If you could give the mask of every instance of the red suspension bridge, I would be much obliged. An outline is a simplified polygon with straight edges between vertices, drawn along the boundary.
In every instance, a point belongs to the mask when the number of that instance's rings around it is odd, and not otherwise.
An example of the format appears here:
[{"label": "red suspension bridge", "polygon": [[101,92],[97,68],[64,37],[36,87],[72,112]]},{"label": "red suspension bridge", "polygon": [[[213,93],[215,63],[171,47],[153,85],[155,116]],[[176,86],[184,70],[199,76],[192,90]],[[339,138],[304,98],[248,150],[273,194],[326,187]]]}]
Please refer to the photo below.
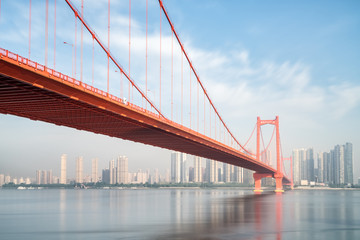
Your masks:
[{"label": "red suspension bridge", "polygon": [[[212,101],[179,36],[162,0],[148,2],[148,0],[137,1],[132,5],[130,0],[121,18],[117,17],[111,25],[111,15],[120,7],[109,0],[103,10],[96,8],[87,8],[83,1],[29,1],[27,19],[12,19],[17,25],[28,26],[28,41],[24,41],[20,34],[13,49],[0,46],[0,112],[101,134],[133,141],[182,152],[230,164],[255,171],[254,175],[256,192],[261,190],[261,179],[265,177],[276,178],[276,191],[283,191],[283,184],[293,185],[290,177],[286,176],[281,148],[278,116],[273,120],[262,120],[258,118],[256,126],[256,153],[253,153],[246,147],[250,139],[242,145],[230,130]],[[275,125],[270,142],[275,138],[276,168],[270,165],[269,159],[265,157],[270,145],[265,146],[260,126],[268,124]],[[15,11],[10,4],[1,4],[0,0],[0,24],[15,24],[7,21],[4,11]],[[34,26],[34,22],[40,19],[44,29],[39,31],[39,25]],[[34,39],[43,43],[40,48],[33,43]],[[108,25],[102,23],[104,19],[99,15],[103,12]],[[48,64],[51,54],[53,65]],[[104,37],[108,43],[103,42]]]}]

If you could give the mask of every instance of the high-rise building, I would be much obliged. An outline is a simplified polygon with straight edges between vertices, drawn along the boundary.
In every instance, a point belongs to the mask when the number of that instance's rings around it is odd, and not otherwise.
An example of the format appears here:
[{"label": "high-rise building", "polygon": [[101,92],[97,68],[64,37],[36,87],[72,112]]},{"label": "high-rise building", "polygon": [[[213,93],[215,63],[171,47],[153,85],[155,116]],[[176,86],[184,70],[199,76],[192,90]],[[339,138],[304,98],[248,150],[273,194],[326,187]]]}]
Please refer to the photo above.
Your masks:
[{"label": "high-rise building", "polygon": [[344,147],[339,145],[336,145],[332,151],[333,175],[333,181],[331,181],[335,184],[343,184],[344,182]]},{"label": "high-rise building", "polygon": [[233,181],[237,183],[243,183],[243,168],[236,166],[234,166],[234,179]]},{"label": "high-rise building", "polygon": [[329,170],[330,172],[329,168],[330,164],[329,161],[330,163],[330,154],[326,152],[325,152],[321,155],[323,155],[323,166],[324,164],[323,173],[323,183],[328,183],[329,181]]},{"label": "high-rise building", "polygon": [[7,184],[11,182],[11,177],[8,175],[6,175],[5,178],[5,184]]},{"label": "high-rise building", "polygon": [[180,180],[182,183],[186,183],[189,182],[189,170],[187,162],[186,154],[185,153],[181,153],[180,156]]},{"label": "high-rise building", "polygon": [[308,163],[306,157],[306,149],[301,149],[299,150],[300,164],[300,180],[308,180]]},{"label": "high-rise building", "polygon": [[182,182],[183,183],[189,182],[189,169],[187,165],[186,153],[176,152],[172,152],[171,155],[171,182],[176,183]]},{"label": "high-rise building", "polygon": [[311,181],[315,181],[314,161],[314,157],[313,148],[310,148],[306,150],[306,154],[307,172],[307,180]]},{"label": "high-rise building", "polygon": [[67,163],[66,164],[67,160],[67,156],[68,155],[64,154],[61,156],[61,160],[60,175],[60,184],[66,184],[67,182],[67,171],[66,167]]},{"label": "high-rise building", "polygon": [[92,159],[92,167],[91,182],[94,183],[98,182],[98,158],[94,158],[96,159]]},{"label": "high-rise building", "polygon": [[47,184],[53,184],[53,177],[52,170],[48,170],[47,173],[47,179],[46,182],[47,180]]},{"label": "high-rise building", "polygon": [[323,183],[325,178],[324,177],[324,171],[325,173],[324,164],[324,154],[325,153],[322,152],[318,153],[317,157],[318,167],[317,178],[317,182]]},{"label": "high-rise building", "polygon": [[183,178],[184,171],[182,171],[184,166],[183,161],[183,155],[185,155],[185,154],[178,152],[174,152],[172,153],[171,154],[171,182],[174,183],[178,183],[182,182]]},{"label": "high-rise building", "polygon": [[294,149],[292,152],[293,166],[293,170],[292,168],[293,174],[293,181],[295,185],[299,185],[300,183],[300,164],[299,151],[298,149]]},{"label": "high-rise building", "polygon": [[344,173],[345,183],[348,183],[353,184],[354,181],[353,176],[353,150],[352,143],[347,143],[345,144],[344,153]]},{"label": "high-rise building", "polygon": [[24,178],[22,177],[21,176],[18,182],[18,184],[24,184],[25,182]]},{"label": "high-rise building", "polygon": [[197,156],[194,156],[194,177],[193,182],[202,182],[202,158]]},{"label": "high-rise building", "polygon": [[103,169],[102,172],[102,182],[106,184],[110,184],[110,170],[108,169]]},{"label": "high-rise building", "polygon": [[5,183],[5,175],[4,174],[0,174],[0,186],[4,185]]},{"label": "high-rise building", "polygon": [[119,184],[120,176],[120,160],[121,162],[120,155],[117,159],[116,163],[116,167],[114,168],[116,168],[115,173],[116,177],[115,175],[115,181],[118,185]]},{"label": "high-rise building", "polygon": [[125,156],[119,156],[117,160],[117,165],[116,174],[117,178],[116,183],[121,184],[127,184],[128,182],[128,158]]},{"label": "high-rise building", "polygon": [[76,160],[76,183],[83,183],[83,157],[78,157]]},{"label": "high-rise building", "polygon": [[35,176],[36,180],[36,184],[41,184],[41,172],[43,171],[39,170],[36,170],[36,178]]},{"label": "high-rise building", "polygon": [[165,181],[166,183],[170,183],[171,182],[170,169],[166,169],[165,177]]},{"label": "high-rise building", "polygon": [[48,184],[47,179],[47,171],[43,170],[41,172],[41,184]]},{"label": "high-rise building", "polygon": [[55,184],[59,184],[59,177],[55,176],[53,176],[52,183]]},{"label": "high-rise building", "polygon": [[217,161],[208,159],[206,161],[206,170],[207,182],[212,183],[217,183],[218,181],[218,169],[217,165],[218,165]]},{"label": "high-rise building", "polygon": [[243,169],[243,183],[246,184],[254,184],[254,180],[253,175],[254,171],[247,169]]},{"label": "high-rise building", "polygon": [[[293,180],[295,185],[299,185],[301,184],[301,180],[308,180],[308,176],[309,170],[308,163],[306,157],[306,149],[302,149],[294,149],[292,154],[293,164]],[[310,156],[310,151],[309,154]]]},{"label": "high-rise building", "polygon": [[226,163],[223,163],[223,181],[224,183],[228,183],[231,182],[231,165]]},{"label": "high-rise building", "polygon": [[160,183],[160,177],[159,170],[157,168],[153,170],[155,171],[154,172],[153,183]]},{"label": "high-rise building", "polygon": [[[222,168],[218,167],[217,170],[217,182],[223,181],[222,176]],[[218,165],[220,165],[219,162]]]},{"label": "high-rise building", "polygon": [[[352,143],[347,143],[344,145],[337,145],[329,152],[322,152],[318,154],[317,159],[317,182],[331,184],[340,184],[340,185],[353,183],[353,168]],[[299,180],[315,181],[315,176],[313,154],[313,150],[314,149],[310,148],[306,150],[302,149],[293,149],[294,173],[294,184],[300,184]],[[306,157],[304,161],[304,151],[306,152]],[[307,169],[307,171],[303,170]]]},{"label": "high-rise building", "polygon": [[194,182],[194,168],[190,166],[189,169],[189,182]]},{"label": "high-rise building", "polygon": [[109,169],[110,173],[109,171],[110,184],[116,184],[116,174],[115,161],[114,159],[110,161],[109,164]]},{"label": "high-rise building", "polygon": [[234,173],[235,166],[234,165],[230,165],[230,180],[231,182],[235,182],[235,171]]},{"label": "high-rise building", "polygon": [[52,172],[50,169],[49,171],[43,170],[36,170],[36,175],[35,180],[36,178],[36,184],[51,184],[52,182],[53,181],[49,181],[49,174],[52,178]]},{"label": "high-rise building", "polygon": [[131,175],[130,180],[131,178],[131,183],[145,183],[149,181],[149,174],[147,172],[143,172],[141,169],[137,169],[139,170],[135,173],[129,174]]},{"label": "high-rise building", "polygon": [[333,150],[330,151],[330,162],[331,168],[329,176],[329,182],[335,184],[353,184],[353,162],[352,149],[352,145],[351,143],[347,143],[344,145],[336,145]]},{"label": "high-rise building", "polygon": [[26,186],[27,185],[31,184],[31,182],[30,178],[26,178],[25,181]]}]

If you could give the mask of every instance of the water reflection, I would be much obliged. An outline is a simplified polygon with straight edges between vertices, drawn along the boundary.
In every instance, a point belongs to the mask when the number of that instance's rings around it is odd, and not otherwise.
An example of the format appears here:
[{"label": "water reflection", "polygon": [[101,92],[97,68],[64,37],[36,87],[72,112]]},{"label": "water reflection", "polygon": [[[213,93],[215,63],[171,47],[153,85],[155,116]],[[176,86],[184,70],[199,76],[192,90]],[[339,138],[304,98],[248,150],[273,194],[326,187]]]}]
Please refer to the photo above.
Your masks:
[{"label": "water reflection", "polygon": [[67,191],[65,189],[61,189],[60,191],[59,189],[59,227],[60,231],[65,231],[66,229],[66,203],[67,203],[66,199],[66,195]]},{"label": "water reflection", "polygon": [[[234,191],[224,195],[224,191],[213,190],[215,191],[196,191],[192,192],[180,191],[173,191],[170,198],[171,222],[170,229],[165,233],[159,234],[153,239],[260,239],[281,239],[282,235],[283,203],[282,204],[283,197],[272,192],[259,195],[255,195],[250,192],[243,196],[243,192],[239,195]],[[186,204],[185,200],[190,200],[189,204]]]},{"label": "water reflection", "polygon": [[290,191],[283,194],[276,194],[272,192],[254,195],[252,191],[233,189],[185,189],[131,190],[67,190],[44,190],[34,191],[0,190],[0,239],[145,239],[151,239],[155,240],[170,239],[255,239],[263,240],[274,239],[322,239],[326,240],[349,239],[359,239],[360,233],[360,191]]}]

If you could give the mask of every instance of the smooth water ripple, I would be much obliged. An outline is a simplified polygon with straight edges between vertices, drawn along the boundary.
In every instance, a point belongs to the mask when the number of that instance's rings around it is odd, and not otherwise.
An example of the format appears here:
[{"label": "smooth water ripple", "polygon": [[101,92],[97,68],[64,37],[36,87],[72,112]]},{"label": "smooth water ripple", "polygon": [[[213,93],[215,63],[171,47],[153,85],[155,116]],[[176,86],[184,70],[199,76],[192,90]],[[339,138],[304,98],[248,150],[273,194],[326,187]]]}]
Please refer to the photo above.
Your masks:
[{"label": "smooth water ripple", "polygon": [[0,190],[0,239],[160,239],[257,239],[261,240],[272,239],[360,239],[360,191],[338,190],[303,190],[289,191],[279,195],[272,192],[256,195],[250,190],[228,189],[156,189],[128,190],[72,190],[60,189],[56,190],[45,189],[41,190]]}]

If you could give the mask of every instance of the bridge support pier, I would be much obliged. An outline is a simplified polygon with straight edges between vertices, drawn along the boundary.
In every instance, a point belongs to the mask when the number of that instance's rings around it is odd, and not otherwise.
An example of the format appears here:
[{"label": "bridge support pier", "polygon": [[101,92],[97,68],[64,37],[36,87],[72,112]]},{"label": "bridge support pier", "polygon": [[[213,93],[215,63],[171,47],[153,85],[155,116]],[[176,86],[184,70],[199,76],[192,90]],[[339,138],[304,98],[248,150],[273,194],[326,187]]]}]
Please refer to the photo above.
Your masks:
[{"label": "bridge support pier", "polygon": [[283,174],[278,172],[274,174],[266,173],[254,173],[253,176],[255,184],[255,187],[254,192],[259,193],[263,192],[263,190],[261,188],[261,180],[262,178],[271,177],[275,178],[276,183],[276,187],[275,192],[284,192],[283,187],[282,181],[283,179]]},{"label": "bridge support pier", "polygon": [[282,181],[283,179],[283,174],[279,172],[276,172],[274,175],[274,176],[276,183],[276,187],[275,192],[284,192],[283,187]]},{"label": "bridge support pier", "polygon": [[260,193],[264,191],[261,188],[261,179],[264,178],[269,177],[273,177],[272,174],[268,173],[253,173],[254,183],[255,181],[255,187],[254,192],[256,193]]}]

